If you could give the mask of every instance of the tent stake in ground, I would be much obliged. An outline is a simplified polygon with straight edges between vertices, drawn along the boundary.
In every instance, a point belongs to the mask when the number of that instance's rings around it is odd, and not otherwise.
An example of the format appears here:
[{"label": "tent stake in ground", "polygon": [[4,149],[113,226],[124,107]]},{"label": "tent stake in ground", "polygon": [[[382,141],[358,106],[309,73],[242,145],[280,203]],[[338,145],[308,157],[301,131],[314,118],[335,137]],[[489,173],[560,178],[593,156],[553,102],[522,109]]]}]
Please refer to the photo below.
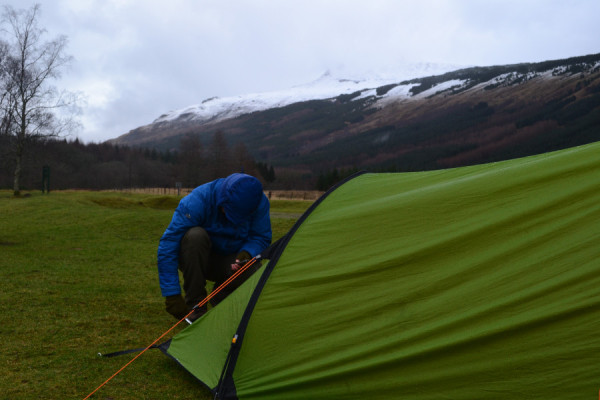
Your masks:
[{"label": "tent stake in ground", "polygon": [[177,326],[184,321],[198,308],[203,306],[209,302],[210,300],[253,265],[260,259],[260,254],[248,261],[242,266],[230,277],[217,288],[212,291],[209,295],[194,307],[189,313],[161,335],[145,348],[143,349],[138,349],[122,351],[103,355],[104,354],[98,353],[100,356],[109,357],[133,352],[141,350],[136,356],[123,366],[83,399],[84,400],[91,398],[94,394],[109,382],[148,350],[152,348],[158,348],[157,344]]}]

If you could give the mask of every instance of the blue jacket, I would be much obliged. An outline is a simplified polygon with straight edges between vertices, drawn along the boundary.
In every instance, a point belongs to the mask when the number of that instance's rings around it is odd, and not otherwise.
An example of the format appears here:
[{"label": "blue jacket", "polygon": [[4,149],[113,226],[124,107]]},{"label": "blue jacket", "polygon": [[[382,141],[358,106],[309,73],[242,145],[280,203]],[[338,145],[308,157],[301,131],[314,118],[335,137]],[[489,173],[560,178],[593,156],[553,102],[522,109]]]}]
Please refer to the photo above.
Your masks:
[{"label": "blue jacket", "polygon": [[227,205],[233,202],[244,202],[243,195],[231,189],[242,174],[235,174],[227,178],[218,179],[195,188],[192,192],[181,200],[175,211],[171,222],[161,238],[158,247],[158,269],[161,292],[163,296],[177,295],[181,293],[178,270],[178,262],[181,239],[190,228],[197,226],[204,228],[208,233],[211,239],[213,251],[222,254],[235,254],[245,250],[253,257],[259,254],[270,245],[272,236],[269,211],[270,206],[267,197],[262,193],[256,210],[245,219],[235,224],[228,219],[218,208],[223,207],[227,210]]}]

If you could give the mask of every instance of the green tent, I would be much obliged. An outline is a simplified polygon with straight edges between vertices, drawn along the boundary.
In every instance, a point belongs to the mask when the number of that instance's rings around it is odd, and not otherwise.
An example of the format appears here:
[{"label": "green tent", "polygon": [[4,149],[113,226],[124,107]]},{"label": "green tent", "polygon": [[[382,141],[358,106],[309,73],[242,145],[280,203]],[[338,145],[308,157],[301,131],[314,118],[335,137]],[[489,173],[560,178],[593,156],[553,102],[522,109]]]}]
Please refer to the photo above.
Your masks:
[{"label": "green tent", "polygon": [[223,399],[527,399],[595,399],[600,388],[600,143],[521,159],[455,169],[410,173],[359,174],[332,189],[309,209],[287,236],[270,248],[269,261],[225,301],[163,346],[164,351]]}]

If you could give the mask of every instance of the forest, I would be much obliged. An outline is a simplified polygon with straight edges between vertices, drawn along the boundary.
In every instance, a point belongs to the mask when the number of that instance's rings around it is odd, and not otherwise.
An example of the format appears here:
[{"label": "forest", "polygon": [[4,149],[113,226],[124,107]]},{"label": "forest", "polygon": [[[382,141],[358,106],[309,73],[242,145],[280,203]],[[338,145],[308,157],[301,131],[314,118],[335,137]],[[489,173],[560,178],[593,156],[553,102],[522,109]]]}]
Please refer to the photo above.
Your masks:
[{"label": "forest", "polygon": [[[191,188],[220,177],[226,176],[234,172],[244,172],[259,177],[267,188],[272,187],[275,180],[275,173],[272,165],[255,161],[241,142],[231,147],[225,139],[223,132],[218,131],[213,136],[209,144],[204,146],[196,135],[188,135],[182,140],[178,151],[161,151],[131,147],[108,143],[93,143],[85,144],[77,139],[38,138],[29,142],[24,155],[21,176],[21,187],[25,190],[42,190],[43,172],[45,166],[49,172],[49,190],[73,189],[104,190],[147,187],[173,188],[179,185],[186,188]],[[2,135],[0,139],[0,188],[7,189],[12,187],[14,168],[12,149],[13,137]]]}]

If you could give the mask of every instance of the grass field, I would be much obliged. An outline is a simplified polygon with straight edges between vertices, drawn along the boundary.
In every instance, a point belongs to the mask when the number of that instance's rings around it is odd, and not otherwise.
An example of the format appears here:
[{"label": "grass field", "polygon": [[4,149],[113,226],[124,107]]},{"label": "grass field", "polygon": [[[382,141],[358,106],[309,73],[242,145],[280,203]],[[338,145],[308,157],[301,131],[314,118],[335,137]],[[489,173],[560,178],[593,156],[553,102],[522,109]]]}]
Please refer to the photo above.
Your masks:
[{"label": "grass field", "polygon": [[[67,191],[43,195],[37,191],[20,198],[13,198],[10,191],[0,191],[0,332],[3,344],[0,368],[0,394],[6,399],[83,399],[133,357],[129,355],[112,358],[101,358],[96,354],[147,346],[176,322],[164,309],[156,272],[156,251],[159,239],[169,222],[179,199],[174,196]],[[94,395],[93,399],[211,399],[210,393],[180,366],[156,349],[144,354]],[[274,200],[272,204],[273,240],[285,234],[311,202]],[[184,326],[175,328],[174,334]]]}]

